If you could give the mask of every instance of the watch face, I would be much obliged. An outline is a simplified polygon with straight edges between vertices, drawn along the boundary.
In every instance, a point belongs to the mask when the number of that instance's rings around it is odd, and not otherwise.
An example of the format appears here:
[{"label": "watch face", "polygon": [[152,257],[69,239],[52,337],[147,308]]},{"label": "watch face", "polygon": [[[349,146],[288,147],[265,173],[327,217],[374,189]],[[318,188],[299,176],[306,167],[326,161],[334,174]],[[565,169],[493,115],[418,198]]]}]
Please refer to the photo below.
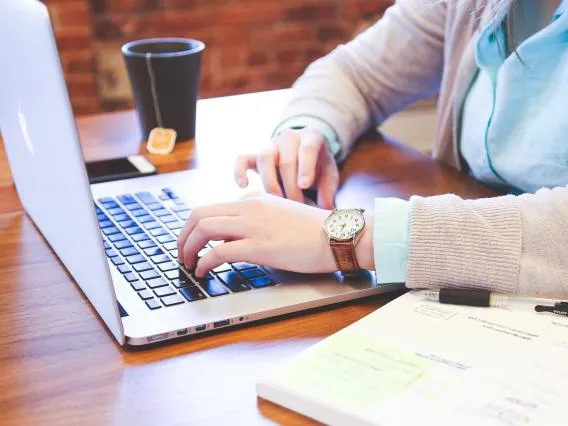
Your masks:
[{"label": "watch face", "polygon": [[336,240],[349,240],[356,236],[359,231],[361,231],[364,225],[364,220],[362,212],[356,209],[351,210],[340,210],[336,211],[329,216],[326,222],[326,227],[327,231],[332,238]]}]

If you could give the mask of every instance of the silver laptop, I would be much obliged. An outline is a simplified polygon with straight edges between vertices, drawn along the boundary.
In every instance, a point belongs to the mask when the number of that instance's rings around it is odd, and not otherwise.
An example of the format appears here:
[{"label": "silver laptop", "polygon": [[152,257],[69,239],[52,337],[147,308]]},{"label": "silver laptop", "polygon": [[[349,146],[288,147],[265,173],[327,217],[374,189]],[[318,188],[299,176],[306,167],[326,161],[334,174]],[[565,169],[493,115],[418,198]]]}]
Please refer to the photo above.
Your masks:
[{"label": "silver laptop", "polygon": [[372,272],[356,280],[344,282],[339,274],[311,275],[292,274],[245,263],[225,264],[213,271],[206,279],[199,281],[177,264],[176,238],[192,207],[208,202],[230,199],[237,194],[226,181],[217,188],[210,178],[200,177],[199,171],[189,171],[89,185],[87,174],[47,8],[38,0],[3,0],[0,4],[0,66],[0,127],[17,191],[27,213],[120,344],[140,346],[210,331],[398,289],[400,284],[378,286]]}]

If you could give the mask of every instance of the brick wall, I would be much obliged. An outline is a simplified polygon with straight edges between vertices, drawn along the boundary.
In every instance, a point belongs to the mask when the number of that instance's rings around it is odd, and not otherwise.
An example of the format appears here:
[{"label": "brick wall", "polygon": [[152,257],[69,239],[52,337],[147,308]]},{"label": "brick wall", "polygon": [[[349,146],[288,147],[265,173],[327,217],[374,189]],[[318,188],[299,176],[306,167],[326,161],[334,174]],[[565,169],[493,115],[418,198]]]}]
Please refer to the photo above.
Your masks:
[{"label": "brick wall", "polygon": [[310,62],[328,52],[340,43],[348,40],[379,17],[391,0],[45,0],[53,19],[67,82],[76,115],[132,107],[130,88],[120,52],[121,44],[134,39],[161,36],[198,38],[206,43],[202,74],[201,97],[209,97],[288,87]]}]

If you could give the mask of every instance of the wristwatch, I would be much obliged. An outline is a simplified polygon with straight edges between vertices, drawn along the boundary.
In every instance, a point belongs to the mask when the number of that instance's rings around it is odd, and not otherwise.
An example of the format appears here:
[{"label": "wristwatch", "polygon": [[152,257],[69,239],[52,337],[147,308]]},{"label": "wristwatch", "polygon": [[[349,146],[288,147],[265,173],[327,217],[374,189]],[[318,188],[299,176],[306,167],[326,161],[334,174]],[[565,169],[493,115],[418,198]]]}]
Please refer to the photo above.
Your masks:
[{"label": "wristwatch", "polygon": [[364,209],[334,209],[324,223],[324,230],[326,234],[338,269],[344,275],[354,275],[360,272],[360,268],[356,257],[355,246],[365,227],[364,213]]}]

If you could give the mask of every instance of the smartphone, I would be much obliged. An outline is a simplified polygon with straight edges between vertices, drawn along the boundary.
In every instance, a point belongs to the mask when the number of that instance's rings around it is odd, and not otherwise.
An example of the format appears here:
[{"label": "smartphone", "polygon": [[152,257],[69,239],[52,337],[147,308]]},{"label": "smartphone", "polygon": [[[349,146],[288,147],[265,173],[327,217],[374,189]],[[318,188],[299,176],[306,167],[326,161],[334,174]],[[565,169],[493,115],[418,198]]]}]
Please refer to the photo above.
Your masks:
[{"label": "smartphone", "polygon": [[157,174],[157,169],[148,159],[141,155],[131,155],[126,157],[108,159],[104,160],[88,162],[86,164],[87,173],[91,184],[138,177],[153,175]]}]

